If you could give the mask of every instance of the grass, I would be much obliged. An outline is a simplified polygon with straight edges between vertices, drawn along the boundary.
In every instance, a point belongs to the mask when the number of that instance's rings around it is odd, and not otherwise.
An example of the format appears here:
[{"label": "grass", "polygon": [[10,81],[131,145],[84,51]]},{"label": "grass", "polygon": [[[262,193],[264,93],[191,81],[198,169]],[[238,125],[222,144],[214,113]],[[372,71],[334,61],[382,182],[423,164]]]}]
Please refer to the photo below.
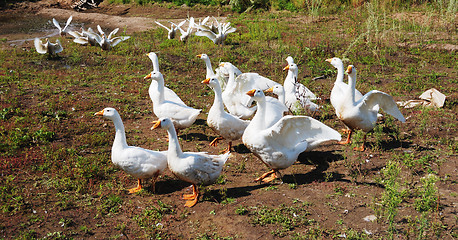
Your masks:
[{"label": "grass", "polygon": [[[150,238],[231,239],[224,229],[230,222],[217,226],[219,219],[239,221],[243,223],[236,238],[246,238],[243,234],[255,230],[273,238],[289,236],[294,239],[331,239],[343,234],[350,239],[397,238],[437,239],[456,234],[447,216],[440,215],[447,206],[441,201],[453,201],[457,195],[440,196],[439,186],[456,187],[456,177],[447,170],[456,155],[456,95],[457,77],[455,53],[447,50],[427,48],[435,44],[455,44],[452,37],[457,34],[450,16],[457,12],[453,2],[438,1],[398,10],[383,1],[362,2],[352,1],[358,7],[327,1],[294,1],[287,3],[269,1],[277,9],[290,9],[294,12],[255,10],[241,14],[233,13],[228,19],[238,31],[229,36],[226,46],[216,46],[202,38],[191,38],[185,45],[176,40],[168,40],[163,28],[132,34],[132,38],[108,52],[92,46],[82,47],[67,40],[60,58],[50,59],[37,53],[30,47],[3,48],[0,52],[0,186],[1,218],[20,222],[14,230],[3,220],[0,227],[16,239],[50,238],[54,239],[89,238],[102,235],[111,228],[107,238],[139,237]],[[327,100],[336,72],[324,59],[337,56],[359,68],[357,88],[363,92],[378,89],[402,100],[415,98],[428,88],[435,87],[448,96],[444,109],[413,108],[400,110],[410,119],[403,125],[386,115],[368,136],[369,151],[365,153],[355,152],[351,149],[361,143],[362,133],[356,132],[352,147],[332,146],[312,160],[329,163],[325,166],[298,161],[293,170],[285,170],[284,180],[286,184],[258,185],[238,179],[251,179],[265,168],[253,154],[237,152],[214,186],[202,189],[203,195],[195,209],[184,209],[180,198],[186,186],[183,182],[167,177],[159,178],[156,195],[148,187],[138,195],[128,195],[124,190],[135,184],[135,179],[126,175],[111,163],[110,154],[114,133],[112,124],[92,115],[106,106],[117,107],[125,121],[129,144],[163,150],[165,132],[151,132],[148,125],[155,119],[147,93],[149,82],[142,79],[151,69],[151,61],[143,54],[156,50],[167,85],[180,96],[187,96],[185,103],[209,111],[205,101],[213,98],[212,93],[198,83],[204,79],[203,64],[195,55],[206,52],[214,62],[231,61],[245,72],[258,72],[281,83],[286,75],[281,69],[286,65],[285,58],[292,54],[299,67],[299,79],[323,99],[321,113],[314,117],[337,130],[343,126]],[[344,216],[342,206],[350,196],[352,202],[361,202],[361,207],[376,212],[382,230],[371,236],[356,227]],[[181,140],[188,150],[217,152],[207,146],[209,137],[214,135],[204,124],[187,129]],[[199,207],[205,208],[205,218],[196,217]],[[328,79],[312,81],[313,76],[325,75]],[[244,12],[252,5],[235,7]],[[150,1],[136,1],[147,7]],[[178,235],[177,229],[189,235]]]}]

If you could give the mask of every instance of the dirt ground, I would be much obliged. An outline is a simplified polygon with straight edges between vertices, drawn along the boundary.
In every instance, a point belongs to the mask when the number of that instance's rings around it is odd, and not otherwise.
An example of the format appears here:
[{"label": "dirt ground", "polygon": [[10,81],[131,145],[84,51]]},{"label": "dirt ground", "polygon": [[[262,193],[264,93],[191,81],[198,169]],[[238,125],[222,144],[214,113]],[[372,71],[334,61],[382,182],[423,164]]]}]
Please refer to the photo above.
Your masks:
[{"label": "dirt ground", "polygon": [[[151,185],[147,184],[147,197],[141,194],[133,195],[121,190],[117,192],[124,200],[119,213],[109,218],[96,217],[96,209],[91,212],[83,212],[77,208],[70,208],[64,211],[53,211],[43,208],[44,202],[30,202],[30,209],[47,220],[30,228],[41,234],[63,231],[59,219],[73,219],[72,225],[77,226],[85,225],[90,227],[89,234],[76,238],[95,239],[113,238],[114,233],[120,233],[119,238],[128,239],[142,238],[144,230],[137,226],[132,220],[145,209],[153,205],[157,206],[157,200],[173,205],[174,214],[166,214],[160,224],[170,239],[197,238],[191,236],[208,236],[200,239],[215,239],[223,237],[237,237],[241,239],[275,239],[271,232],[279,228],[274,224],[263,226],[251,224],[246,215],[236,214],[236,209],[241,206],[262,208],[266,207],[277,207],[284,203],[303,203],[307,211],[307,218],[315,221],[309,224],[319,223],[321,231],[319,235],[323,239],[344,238],[337,229],[349,228],[364,232],[373,237],[386,236],[387,226],[364,218],[373,215],[374,196],[379,196],[383,189],[373,179],[379,175],[389,156],[378,152],[369,151],[358,153],[333,143],[325,145],[310,153],[302,154],[294,165],[283,171],[283,183],[277,182],[273,185],[256,183],[251,180],[267,169],[243,145],[240,140],[234,142],[236,152],[232,155],[225,168],[226,181],[225,185],[211,185],[204,190],[204,195],[196,206],[190,209],[183,206],[184,201],[180,199],[182,194],[190,191],[187,184],[174,178],[170,172],[161,177],[156,186],[156,193],[151,195]],[[35,2],[25,2],[10,9],[3,9],[1,19],[8,13],[11,19],[33,15],[54,17],[62,23],[71,14],[75,22],[85,23],[87,27],[101,24],[103,28],[125,27],[128,33],[147,30],[156,27],[154,20],[170,19],[176,22],[186,18],[187,14],[197,17],[204,17],[210,14],[225,17],[229,12],[222,10],[215,13],[215,9],[179,7],[170,9],[158,6],[153,7],[115,6],[102,3],[99,8],[81,12],[76,12],[68,8],[68,3],[46,0]],[[458,198],[450,193],[457,192],[456,184],[449,184],[457,181],[457,162],[455,154],[452,160],[443,163],[439,170],[441,176],[451,176],[450,182],[439,183],[440,203],[448,207],[441,209],[442,222],[451,228],[456,227],[456,205]],[[194,150],[197,144],[203,151],[215,152],[207,144],[216,135],[206,126],[205,119],[199,119],[196,123],[197,127],[183,134],[181,138],[199,141],[182,141],[183,149]],[[386,140],[381,148],[386,152],[408,153],[427,146],[420,146],[412,142],[393,142]],[[7,239],[30,216],[25,215],[9,219],[1,219],[4,223],[0,236]],[[34,37],[34,32],[7,32],[13,26],[8,21],[0,27],[0,37],[12,41]],[[144,127],[150,125],[151,119],[133,119],[123,123],[130,128],[144,128],[145,136],[161,139],[166,135],[161,131],[152,133]],[[135,183],[133,179],[121,172],[116,172],[117,176],[125,183],[126,188],[132,187]],[[44,188],[34,188],[33,182],[29,182],[26,192],[32,196],[48,190]],[[408,134],[417,127],[409,121],[401,126],[402,134]],[[445,131],[434,129],[440,134],[449,134],[451,138],[457,130]],[[410,209],[400,209],[400,216],[413,214]],[[235,204],[221,204],[221,199],[235,199]],[[417,112],[408,112],[408,118],[416,118]],[[110,122],[103,128],[108,132],[112,127]],[[97,198],[97,188],[95,184],[93,197]],[[358,159],[353,162],[349,160],[342,160],[342,156],[351,159]],[[17,182],[28,177],[18,175]],[[69,125],[74,124],[76,120],[67,120]],[[356,172],[360,173],[356,179],[351,176]],[[62,147],[61,143],[56,143],[55,149]],[[454,239],[450,234],[444,239]],[[107,121],[100,119],[101,126]],[[401,221],[407,222],[409,220],[401,217]],[[235,167],[244,164],[243,169]],[[225,140],[219,147],[225,146]]]}]

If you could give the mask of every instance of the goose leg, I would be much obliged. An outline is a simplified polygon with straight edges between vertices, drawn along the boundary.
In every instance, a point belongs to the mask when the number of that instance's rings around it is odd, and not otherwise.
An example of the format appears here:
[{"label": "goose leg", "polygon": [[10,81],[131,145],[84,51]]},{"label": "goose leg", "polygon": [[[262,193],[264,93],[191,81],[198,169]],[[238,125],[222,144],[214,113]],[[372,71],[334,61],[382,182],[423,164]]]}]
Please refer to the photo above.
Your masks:
[{"label": "goose leg", "polygon": [[197,186],[193,184],[192,187],[193,193],[191,194],[187,194],[183,195],[183,199],[188,200],[185,204],[186,207],[193,207],[197,202],[198,201],[199,193],[197,189]]},{"label": "goose leg", "polygon": [[348,135],[346,141],[340,141],[337,143],[343,145],[351,143],[351,136],[353,132],[351,129],[350,129],[348,133]]},{"label": "goose leg", "polygon": [[229,141],[227,149],[222,153],[232,152],[231,151],[232,145],[232,141]]},{"label": "goose leg", "polygon": [[222,137],[218,137],[216,138],[208,145],[216,147],[219,141],[225,139]]},{"label": "goose leg", "polygon": [[367,135],[366,133],[363,137],[363,142],[361,146],[362,147],[357,148],[359,147],[355,147],[354,150],[358,150],[362,152],[365,151],[366,147],[365,149],[366,135]]},{"label": "goose leg", "polygon": [[156,191],[155,185],[158,177],[159,176],[159,172],[156,172],[153,177],[152,179],[153,189],[153,193],[157,192]]},{"label": "goose leg", "polygon": [[141,179],[138,179],[138,183],[137,187],[130,189],[129,188],[129,193],[135,193],[141,190],[142,188]]},{"label": "goose leg", "polygon": [[[275,179],[276,177],[276,170],[272,170],[270,171],[265,173],[258,178],[257,178],[253,181],[257,182],[261,181],[261,180],[266,183],[271,181]],[[274,175],[267,178],[266,177],[270,175]]]}]

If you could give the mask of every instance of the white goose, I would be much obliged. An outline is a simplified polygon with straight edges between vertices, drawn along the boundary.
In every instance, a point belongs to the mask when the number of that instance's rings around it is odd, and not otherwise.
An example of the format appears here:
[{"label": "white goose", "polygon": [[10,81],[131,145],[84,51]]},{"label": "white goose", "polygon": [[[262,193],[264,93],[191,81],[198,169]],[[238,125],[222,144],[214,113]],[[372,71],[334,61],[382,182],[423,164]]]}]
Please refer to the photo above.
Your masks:
[{"label": "white goose", "polygon": [[190,126],[194,123],[201,111],[201,109],[195,109],[186,105],[169,99],[165,99],[164,88],[164,82],[163,75],[159,72],[153,71],[148,75],[153,81],[157,81],[156,89],[152,89],[150,85],[150,96],[153,102],[153,111],[155,115],[159,118],[170,118],[173,122],[177,130],[186,128]]},{"label": "white goose", "polygon": [[[164,96],[165,100],[166,100],[185,105],[185,104],[174,91],[164,86]],[[153,72],[160,72],[159,69],[159,63],[158,58],[156,53],[152,52],[146,54],[150,59],[152,61],[153,67]],[[152,96],[157,93],[157,86],[158,82],[153,80],[150,85],[149,90],[149,94],[152,100],[153,100]],[[150,79],[151,77],[151,73],[144,77],[144,79]]]},{"label": "white goose", "polygon": [[353,130],[360,129],[365,132],[362,145],[358,150],[363,151],[365,150],[365,145],[367,132],[368,132],[374,128],[376,124],[378,111],[380,107],[387,113],[391,115],[400,121],[405,123],[405,118],[399,110],[395,102],[391,96],[381,91],[373,90],[364,95],[360,100],[355,100],[356,69],[353,65],[349,65],[346,71],[349,77],[349,86],[337,103],[336,111],[339,119],[350,129],[346,141],[340,142],[342,144],[347,144],[351,142],[351,137]]},{"label": "white goose", "polygon": [[[224,91],[229,77],[228,70],[227,72],[226,68],[222,67],[221,66],[215,69],[215,72],[213,71],[210,59],[207,54],[198,54],[200,55],[196,55],[196,56],[204,61],[206,65],[206,78],[210,78],[215,77],[217,78],[221,86],[221,90]],[[231,64],[230,65],[234,70],[235,76],[236,77],[242,73],[238,68]],[[227,66],[229,66],[229,63],[228,64]]]},{"label": "white goose", "polygon": [[275,82],[256,73],[243,73],[235,78],[235,67],[230,63],[221,63],[220,66],[225,68],[229,74],[229,79],[226,86],[226,89],[224,90],[222,95],[224,104],[230,113],[243,119],[247,119],[253,116],[256,110],[256,106],[250,107],[251,103],[251,99],[246,94],[246,92],[252,89],[257,88],[264,90],[279,84]]},{"label": "white goose", "polygon": [[67,21],[64,27],[62,29],[58,21],[54,18],[52,19],[53,23],[57,28],[59,30],[59,34],[62,36],[65,36],[68,31],[68,29],[67,29],[69,26],[72,20],[72,16],[70,16],[67,20]]},{"label": "white goose", "polygon": [[130,36],[126,36],[114,37],[114,35],[118,32],[119,28],[114,29],[107,37],[106,35],[99,25],[97,25],[97,28],[100,34],[99,36],[97,33],[96,38],[96,40],[100,46],[103,50],[109,50],[120,43],[121,42],[126,40],[130,38]]},{"label": "white goose", "polygon": [[116,132],[112,148],[111,157],[113,164],[120,168],[128,174],[138,179],[138,183],[136,188],[129,189],[130,194],[140,191],[142,188],[142,179],[147,179],[152,178],[153,184],[153,191],[155,191],[155,183],[157,178],[167,167],[167,151],[154,151],[138,147],[127,145],[124,126],[121,118],[118,112],[113,108],[106,108],[94,114],[96,115],[104,117],[113,121]]},{"label": "white goose", "polygon": [[228,139],[229,143],[226,151],[230,151],[232,146],[232,141],[240,139],[245,129],[248,125],[250,121],[243,120],[233,115],[226,112],[224,108],[221,89],[217,79],[213,77],[205,79],[202,83],[206,84],[214,90],[215,96],[213,104],[208,113],[207,122],[208,126],[221,136],[214,139],[210,144],[212,146],[216,146],[219,141],[223,139]]},{"label": "white goose", "polygon": [[320,106],[310,101],[318,99],[315,94],[314,94],[306,87],[302,84],[298,82],[298,68],[290,55],[287,59],[288,65],[282,70],[288,70],[287,76],[283,84],[285,92],[285,103],[288,108],[293,112],[299,112],[304,109],[313,111],[317,111]]},{"label": "white goose", "polygon": [[85,31],[83,27],[81,27],[81,32],[73,31],[69,31],[68,33],[72,36],[74,37],[74,42],[80,44],[84,45],[89,43],[90,45],[95,46],[98,44],[97,40],[97,33],[96,33],[91,29],[93,28],[89,28],[86,30]]},{"label": "white goose", "polygon": [[34,45],[38,53],[42,54],[46,54],[47,53],[50,55],[57,55],[57,53],[59,53],[63,51],[63,48],[58,38],[56,41],[56,43],[51,43],[46,37],[46,41],[44,44],[39,38],[35,38],[34,41]]},{"label": "white goose", "polygon": [[200,29],[194,34],[197,36],[203,36],[208,38],[216,44],[219,44],[224,45],[225,40],[228,34],[236,31],[236,28],[234,28],[230,26],[230,22],[225,23],[225,24],[217,22],[217,26],[216,31],[211,27],[204,25],[196,25],[196,28]]},{"label": "white goose", "polygon": [[186,21],[183,21],[178,24],[180,25],[176,25],[176,24],[172,22],[168,22],[171,24],[170,28],[167,27],[160,23],[156,21],[155,22],[155,23],[164,28],[168,31],[168,39],[174,39],[176,35],[176,30],[177,32],[178,28],[182,26]]},{"label": "white goose", "polygon": [[[344,76],[345,72],[344,65],[341,59],[336,57],[324,60],[332,64],[337,70],[337,76],[333,87],[331,91],[330,100],[332,106],[337,110],[336,106],[340,105],[339,103],[344,94],[348,91],[349,86],[344,81]],[[355,89],[355,100],[357,101],[363,97],[363,96],[359,90]]]},{"label": "white goose", "polygon": [[[179,29],[181,34],[180,39],[180,41],[185,42],[186,42],[189,37],[191,34],[193,30],[194,26],[194,18],[192,17],[191,16],[189,20],[185,20],[179,24],[180,27],[177,28]],[[185,23],[187,21],[189,22],[188,27],[186,30],[183,30],[181,26]]]},{"label": "white goose", "polygon": [[[265,92],[270,92],[275,94],[276,96],[277,94],[278,100],[288,109],[288,113],[290,111],[287,107],[285,101],[285,91],[283,86],[279,85],[276,85],[266,90]],[[319,111],[319,106],[316,104],[312,102],[307,98],[305,98],[305,103],[301,103],[304,109],[308,109],[315,112],[315,111]]]},{"label": "white goose", "polygon": [[279,170],[284,169],[292,165],[297,159],[300,153],[311,150],[324,142],[332,140],[341,140],[340,134],[336,131],[322,123],[308,116],[284,116],[272,126],[266,126],[266,118],[269,118],[269,112],[267,112],[264,93],[258,89],[254,89],[246,93],[246,94],[252,97],[257,103],[258,108],[255,115],[246,129],[242,137],[243,143],[264,163],[272,170],[254,180],[257,181],[269,182],[275,179]]},{"label": "white goose", "polygon": [[162,118],[154,122],[153,130],[160,127],[167,130],[168,134],[169,143],[167,156],[168,166],[172,173],[181,180],[191,183],[193,187],[193,193],[188,195],[183,195],[183,199],[188,200],[185,204],[185,206],[190,207],[194,206],[198,202],[199,192],[197,186],[201,184],[207,185],[215,182],[221,173],[223,166],[230,156],[230,152],[220,155],[211,155],[201,152],[183,152],[180,146],[177,135],[172,121],[167,118]]}]

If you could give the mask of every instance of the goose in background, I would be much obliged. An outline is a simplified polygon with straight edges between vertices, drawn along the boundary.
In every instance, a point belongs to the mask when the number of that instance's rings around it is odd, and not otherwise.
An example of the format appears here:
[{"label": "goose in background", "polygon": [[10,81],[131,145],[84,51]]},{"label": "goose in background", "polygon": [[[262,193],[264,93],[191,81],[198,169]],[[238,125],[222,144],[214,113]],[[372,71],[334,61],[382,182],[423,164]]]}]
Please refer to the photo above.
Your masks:
[{"label": "goose in background", "polygon": [[363,138],[363,142],[360,148],[355,148],[355,150],[365,151],[365,145],[367,132],[371,131],[375,127],[378,115],[379,108],[383,109],[388,114],[405,123],[406,120],[398,108],[392,97],[386,93],[377,90],[373,90],[365,94],[361,99],[357,100],[355,99],[356,92],[355,87],[357,70],[353,65],[349,65],[346,71],[349,78],[349,87],[342,93],[341,98],[337,99],[337,103],[336,112],[339,119],[350,129],[346,141],[338,142],[341,144],[346,144],[351,143],[351,136],[353,131],[357,129],[362,129],[365,133]]},{"label": "goose in background", "polygon": [[235,67],[230,63],[221,63],[220,66],[225,68],[229,74],[229,79],[227,83],[226,87],[222,95],[224,104],[230,113],[243,119],[247,119],[251,118],[254,114],[256,110],[256,106],[251,107],[252,99],[246,95],[246,92],[254,88],[258,88],[264,90],[279,84],[271,80],[256,73],[243,73],[236,77],[235,76]]},{"label": "goose in background", "polygon": [[224,45],[225,40],[228,34],[236,31],[236,28],[230,26],[230,22],[224,23],[220,23],[215,19],[217,23],[216,28],[212,26],[208,26],[204,24],[200,25],[196,25],[196,29],[198,29],[198,31],[194,34],[197,36],[203,36],[208,38],[216,44],[219,44]]},{"label": "goose in background", "polygon": [[35,38],[34,41],[34,45],[36,49],[37,52],[41,54],[45,54],[47,53],[52,56],[54,56],[63,51],[63,48],[58,38],[56,41],[56,43],[54,43],[50,42],[48,38],[46,38],[44,44],[39,38]]},{"label": "goose in background", "polygon": [[191,126],[196,120],[202,109],[195,109],[172,99],[165,99],[164,88],[164,80],[163,76],[160,72],[154,71],[147,76],[153,80],[158,82],[155,89],[150,86],[149,93],[151,98],[153,102],[153,111],[155,115],[159,118],[170,118],[177,130],[184,129]]},{"label": "goose in background", "polygon": [[340,134],[336,131],[322,123],[308,116],[296,116],[288,115],[283,117],[270,126],[266,124],[270,117],[270,113],[266,107],[265,94],[259,89],[254,89],[247,92],[246,94],[252,97],[257,103],[257,111],[244,133],[242,137],[242,141],[250,150],[256,156],[272,170],[258,177],[255,181],[269,182],[275,179],[279,173],[279,170],[287,168],[293,164],[297,159],[300,153],[311,150],[323,143],[332,140],[341,140]]},{"label": "goose in background", "polygon": [[180,27],[187,21],[183,21],[178,24],[180,25],[176,25],[175,23],[169,21],[170,25],[171,24],[170,28],[167,27],[160,23],[156,21],[155,22],[155,23],[164,28],[168,31],[168,39],[174,39],[176,35],[176,33],[179,27]]},{"label": "goose in background", "polygon": [[68,28],[72,20],[72,16],[70,16],[67,20],[67,21],[64,27],[62,28],[59,23],[54,17],[52,20],[52,21],[55,26],[59,31],[59,33],[62,37],[65,36],[68,31]]},{"label": "goose in background", "polygon": [[[224,91],[227,84],[227,82],[229,78],[229,74],[226,68],[220,66],[213,71],[212,65],[210,59],[207,54],[198,54],[200,55],[196,55],[196,56],[204,61],[206,65],[206,78],[209,78],[216,77],[221,86],[221,90]],[[229,63],[228,63],[227,67],[232,67],[234,71],[235,77],[243,73],[238,69],[238,68],[233,65]]]},{"label": "goose in background", "polygon": [[224,165],[230,156],[230,152],[220,155],[212,155],[202,152],[183,152],[181,148],[173,122],[168,118],[161,118],[157,121],[154,121],[152,129],[162,128],[167,130],[168,134],[168,147],[167,156],[168,166],[171,172],[178,178],[192,184],[192,194],[187,194],[183,195],[183,199],[188,200],[185,204],[186,207],[192,207],[197,203],[199,196],[198,185],[208,185],[214,183],[220,175]]},{"label": "goose in background", "polygon": [[86,30],[85,31],[83,27],[80,28],[81,32],[75,31],[69,31],[68,33],[72,36],[74,37],[74,42],[80,44],[84,45],[89,43],[91,46],[95,46],[98,45],[97,39],[97,35],[92,28],[89,28]]},{"label": "goose in background", "polygon": [[[167,87],[164,86],[164,96],[165,100],[167,100],[180,104],[185,105],[185,104],[175,92]],[[153,72],[160,72],[159,69],[159,63],[158,58],[156,53],[152,52],[146,54],[150,59],[152,63],[153,67]],[[149,94],[151,98],[153,100],[152,96],[157,93],[157,91],[158,85],[157,87],[158,82],[153,80],[150,85],[149,90]],[[144,77],[144,79],[151,79],[151,73]]]},{"label": "goose in background", "polygon": [[298,68],[291,56],[286,58],[288,65],[282,69],[284,70],[288,70],[287,76],[283,84],[284,89],[285,93],[285,103],[292,113],[301,112],[304,110],[308,110],[314,112],[319,110],[319,106],[311,101],[319,99],[306,87],[302,84],[298,82]]},{"label": "goose in background", "polygon": [[101,28],[100,25],[97,25],[97,28],[100,34],[101,35],[96,34],[96,40],[100,46],[103,50],[109,50],[120,43],[121,42],[126,40],[130,38],[130,36],[126,36],[114,37],[114,35],[118,32],[119,28],[114,29],[108,36],[107,36]]},{"label": "goose in background", "polygon": [[94,114],[97,116],[102,116],[113,121],[116,131],[111,153],[111,157],[113,164],[120,168],[128,174],[138,179],[136,188],[129,189],[130,194],[140,191],[142,188],[142,180],[148,179],[152,178],[153,186],[153,191],[155,191],[155,183],[158,177],[167,167],[167,151],[155,151],[133,146],[128,146],[124,127],[122,120],[118,112],[113,108],[106,108]]},{"label": "goose in background", "polygon": [[[191,34],[193,30],[194,26],[194,18],[192,17],[190,17],[188,21],[188,19],[180,23],[178,29],[179,29],[181,34],[180,39],[180,41],[185,42],[186,42],[189,37]],[[186,30],[183,30],[182,25],[187,21],[189,22],[188,26]]]}]

